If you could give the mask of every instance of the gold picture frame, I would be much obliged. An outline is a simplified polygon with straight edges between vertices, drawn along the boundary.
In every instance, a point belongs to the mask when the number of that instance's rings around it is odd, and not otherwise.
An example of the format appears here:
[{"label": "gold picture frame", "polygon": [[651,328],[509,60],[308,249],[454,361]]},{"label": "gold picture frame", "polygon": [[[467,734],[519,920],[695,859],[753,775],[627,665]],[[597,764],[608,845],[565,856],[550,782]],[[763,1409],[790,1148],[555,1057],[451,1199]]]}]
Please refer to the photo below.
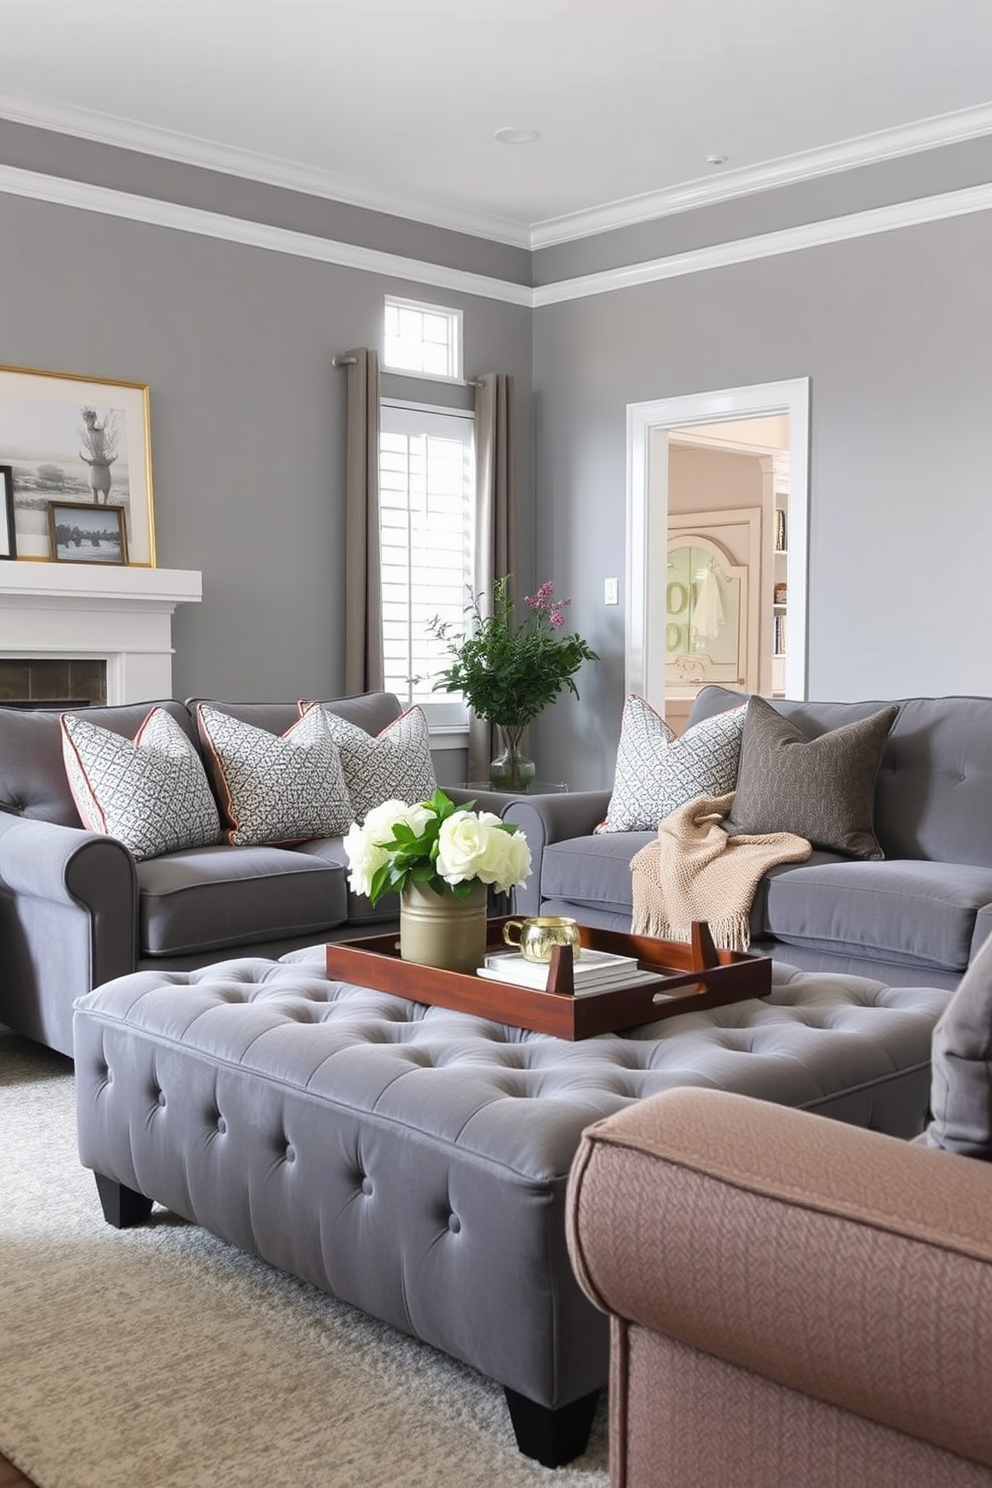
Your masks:
[{"label": "gold picture frame", "polygon": [[0,462],[12,468],[16,553],[21,560],[54,562],[48,512],[50,502],[122,508],[126,561],[134,566],[154,567],[156,563],[152,483],[149,389],[146,384],[0,365]]},{"label": "gold picture frame", "polygon": [[126,565],[128,560],[125,514],[121,506],[85,503],[49,501],[47,514],[51,557],[53,561],[111,565]]}]

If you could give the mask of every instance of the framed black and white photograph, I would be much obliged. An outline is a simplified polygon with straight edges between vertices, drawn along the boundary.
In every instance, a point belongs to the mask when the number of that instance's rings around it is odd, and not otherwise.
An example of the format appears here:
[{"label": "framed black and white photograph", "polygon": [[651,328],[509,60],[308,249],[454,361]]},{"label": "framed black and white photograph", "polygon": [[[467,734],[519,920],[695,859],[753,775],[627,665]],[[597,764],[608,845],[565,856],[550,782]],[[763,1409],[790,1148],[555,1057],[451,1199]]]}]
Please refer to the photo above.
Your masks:
[{"label": "framed black and white photograph", "polygon": [[125,559],[89,558],[85,561],[114,561],[154,567],[155,549],[150,447],[149,392],[146,385],[0,366],[0,461],[11,468],[17,557],[44,560],[53,558],[48,517],[49,505],[54,502],[116,508],[123,512]]},{"label": "framed black and white photograph", "polygon": [[127,541],[124,509],[120,506],[50,501],[47,506],[49,534],[50,556],[54,561],[119,565],[127,563]]},{"label": "framed black and white photograph", "polygon": [[0,559],[15,559],[17,555],[14,519],[12,468],[8,465],[0,465]]}]

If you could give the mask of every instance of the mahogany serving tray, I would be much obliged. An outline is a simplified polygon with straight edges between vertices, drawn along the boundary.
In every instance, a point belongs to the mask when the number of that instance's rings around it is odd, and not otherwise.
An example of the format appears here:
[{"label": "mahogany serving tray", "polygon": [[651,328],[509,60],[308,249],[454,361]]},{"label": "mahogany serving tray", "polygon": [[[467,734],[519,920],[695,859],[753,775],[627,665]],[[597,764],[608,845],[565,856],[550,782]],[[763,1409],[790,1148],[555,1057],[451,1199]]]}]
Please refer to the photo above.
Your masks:
[{"label": "mahogany serving tray", "polygon": [[[691,1010],[700,1010],[767,995],[771,989],[771,958],[714,947],[708,924],[693,924],[691,945],[580,926],[580,945],[608,952],[637,956],[639,969],[657,972],[657,981],[575,996],[571,947],[555,947],[550,964],[546,991],[401,960],[397,932],[328,944],[326,950],[327,977],[401,996],[423,1004],[442,1006],[573,1041],[640,1025]],[[505,949],[501,930],[508,916],[488,921],[488,949]]]}]

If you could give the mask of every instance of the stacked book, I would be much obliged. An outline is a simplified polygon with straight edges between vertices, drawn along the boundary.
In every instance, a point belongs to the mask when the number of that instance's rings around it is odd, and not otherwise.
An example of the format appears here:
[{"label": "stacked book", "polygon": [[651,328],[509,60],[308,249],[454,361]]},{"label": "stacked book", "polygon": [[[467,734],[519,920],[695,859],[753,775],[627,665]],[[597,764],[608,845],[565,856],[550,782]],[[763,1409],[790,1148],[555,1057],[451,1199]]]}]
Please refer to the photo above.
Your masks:
[{"label": "stacked book", "polygon": [[[576,996],[595,994],[658,980],[658,972],[641,970],[636,957],[583,948],[579,957],[573,961],[574,992]],[[483,965],[478,968],[478,976],[545,991],[548,987],[549,965],[526,960],[519,950],[487,952]]]}]

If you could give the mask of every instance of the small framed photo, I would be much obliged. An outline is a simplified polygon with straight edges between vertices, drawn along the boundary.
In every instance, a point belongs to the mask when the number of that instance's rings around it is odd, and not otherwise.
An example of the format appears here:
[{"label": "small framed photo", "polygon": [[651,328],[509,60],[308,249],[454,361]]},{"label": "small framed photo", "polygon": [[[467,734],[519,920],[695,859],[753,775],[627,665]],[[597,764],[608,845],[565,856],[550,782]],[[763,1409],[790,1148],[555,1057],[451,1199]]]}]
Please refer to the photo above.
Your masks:
[{"label": "small framed photo", "polygon": [[120,506],[50,501],[48,507],[50,558],[57,561],[119,565],[128,564],[124,508]]},{"label": "small framed photo", "polygon": [[14,514],[13,487],[13,473],[11,465],[0,465],[0,559],[15,559],[17,555]]}]

